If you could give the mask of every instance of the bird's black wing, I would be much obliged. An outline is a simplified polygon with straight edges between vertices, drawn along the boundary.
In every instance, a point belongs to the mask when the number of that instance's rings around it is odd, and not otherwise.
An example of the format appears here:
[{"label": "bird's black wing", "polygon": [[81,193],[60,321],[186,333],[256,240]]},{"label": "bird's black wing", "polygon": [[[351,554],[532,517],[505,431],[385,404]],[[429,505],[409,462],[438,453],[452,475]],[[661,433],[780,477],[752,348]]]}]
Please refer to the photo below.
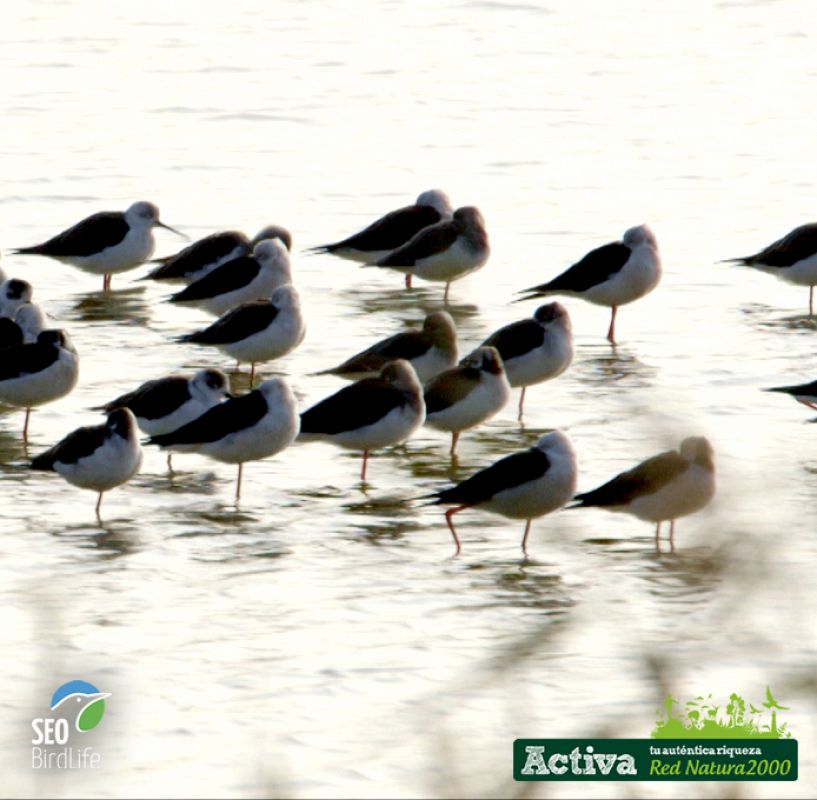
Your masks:
[{"label": "bird's black wing", "polygon": [[333,252],[347,248],[368,252],[396,249],[408,241],[421,230],[440,221],[441,215],[434,207],[423,205],[414,205],[404,207],[388,213],[361,231],[341,241],[312,248],[312,252]]},{"label": "bird's black wing", "polygon": [[16,249],[13,253],[55,256],[89,256],[120,243],[126,236],[130,228],[122,212],[98,212],[79,222],[70,228],[41,244],[26,248]]},{"label": "bird's black wing", "polygon": [[392,385],[377,378],[368,378],[348,386],[313,406],[301,414],[301,432],[331,435],[359,429],[376,423],[393,410],[410,402],[404,393]]},{"label": "bird's black wing", "polygon": [[269,301],[257,301],[244,304],[228,312],[207,328],[179,338],[179,341],[213,345],[237,342],[266,329],[276,318],[280,310]]},{"label": "bird's black wing", "polygon": [[508,325],[496,331],[483,342],[481,346],[492,346],[496,348],[504,361],[523,355],[541,346],[544,341],[545,332],[541,325],[532,319],[525,319]]},{"label": "bird's black wing", "polygon": [[24,341],[24,337],[23,332],[19,325],[11,319],[5,317],[0,319],[0,350],[10,347],[18,347],[22,345]]},{"label": "bird's black wing", "polygon": [[209,235],[193,243],[172,256],[159,260],[160,266],[149,273],[146,277],[157,280],[168,280],[184,278],[229,255],[239,247],[243,247],[245,252],[249,252],[249,241],[245,235],[236,231],[229,231]]},{"label": "bird's black wing", "polygon": [[106,404],[103,409],[107,414],[119,407],[127,407],[138,417],[149,420],[162,418],[174,412],[191,398],[188,379],[182,376],[170,376],[165,378],[149,381],[145,383],[132,392],[125,394]]},{"label": "bird's black wing", "polygon": [[59,349],[52,344],[36,342],[8,348],[0,351],[0,381],[9,380],[40,372],[53,364],[59,357]]},{"label": "bird's black wing", "polygon": [[791,395],[795,395],[812,396],[817,397],[817,380],[806,384],[769,388],[764,391],[784,393]]},{"label": "bird's black wing", "polygon": [[632,469],[619,474],[606,483],[592,491],[576,495],[575,499],[580,507],[593,506],[612,506],[625,505],[639,497],[654,493],[689,468],[689,464],[677,451],[671,450],[649,458]]},{"label": "bird's black wing", "polygon": [[762,264],[774,267],[787,267],[817,254],[817,223],[811,223],[797,228],[755,255],[742,259],[738,259],[747,265]]},{"label": "bird's black wing", "polygon": [[254,426],[264,417],[268,409],[267,402],[260,390],[255,390],[247,394],[226,401],[211,408],[195,420],[170,433],[154,436],[149,439],[149,443],[161,446],[171,446],[181,444],[203,444],[216,441],[229,435]]},{"label": "bird's black wing", "polygon": [[171,302],[184,302],[209,299],[241,288],[249,284],[258,274],[261,268],[258,262],[251,256],[241,256],[225,263],[179,292],[169,298]]},{"label": "bird's black wing", "polygon": [[413,266],[417,261],[444,251],[454,243],[462,231],[462,225],[457,220],[443,220],[421,230],[406,243],[389,254],[376,262],[376,266],[395,267],[406,267]]},{"label": "bird's black wing", "polygon": [[500,492],[540,478],[549,470],[550,462],[547,455],[536,447],[504,457],[492,465],[480,471],[456,486],[437,493],[435,504],[452,504],[475,505],[489,500]]},{"label": "bird's black wing", "polygon": [[58,462],[69,464],[73,464],[95,452],[104,442],[108,433],[106,425],[99,425],[79,428],[68,435],[53,447],[37,456],[32,460],[30,468],[36,470],[50,471],[54,469],[54,464]]},{"label": "bird's black wing", "polygon": [[531,292],[556,293],[560,291],[577,292],[583,292],[606,281],[625,265],[631,254],[631,248],[620,242],[614,242],[592,250],[580,260],[554,279],[544,284],[524,290],[524,293]]}]

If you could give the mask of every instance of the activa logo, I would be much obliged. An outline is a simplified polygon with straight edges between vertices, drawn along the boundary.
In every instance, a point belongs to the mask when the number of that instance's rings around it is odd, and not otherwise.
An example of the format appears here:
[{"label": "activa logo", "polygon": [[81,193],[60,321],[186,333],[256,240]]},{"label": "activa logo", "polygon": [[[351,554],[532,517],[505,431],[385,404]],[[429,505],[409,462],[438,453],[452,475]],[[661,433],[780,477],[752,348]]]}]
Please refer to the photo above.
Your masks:
[{"label": "activa logo", "polygon": [[595,753],[593,746],[586,746],[584,754],[575,746],[569,754],[558,752],[552,754],[545,760],[545,746],[526,746],[527,758],[521,771],[523,775],[564,775],[569,769],[571,774],[577,776],[610,775],[614,768],[619,775],[637,775],[634,758],[628,754]]},{"label": "activa logo", "polygon": [[110,693],[100,691],[87,681],[74,680],[61,685],[53,694],[51,700],[51,716],[35,718],[31,722],[34,735],[32,739],[32,767],[37,768],[74,768],[99,766],[100,755],[90,747],[74,748],[67,746],[73,730],[82,735],[97,727],[105,714],[105,698],[111,697]]}]

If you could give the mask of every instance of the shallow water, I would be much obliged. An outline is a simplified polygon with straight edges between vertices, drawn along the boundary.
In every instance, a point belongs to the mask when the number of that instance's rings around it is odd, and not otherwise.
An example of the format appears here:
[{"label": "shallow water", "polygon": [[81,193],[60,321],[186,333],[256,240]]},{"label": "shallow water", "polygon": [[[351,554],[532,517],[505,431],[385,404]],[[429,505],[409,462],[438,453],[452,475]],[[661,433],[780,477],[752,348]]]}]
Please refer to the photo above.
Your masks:
[{"label": "shallow water", "polygon": [[[716,261],[752,251],[813,216],[813,136],[801,118],[812,97],[816,60],[802,25],[811,7],[802,2],[689,4],[674,10],[628,1],[609,11],[575,3],[373,3],[354,15],[338,4],[109,4],[80,0],[4,8],[4,179],[0,235],[5,271],[33,282],[36,298],[73,338],[81,357],[81,380],[72,395],[33,414],[29,454],[20,443],[21,413],[0,414],[0,478],[4,491],[0,603],[6,668],[0,683],[3,794],[115,796],[387,796],[511,794],[511,741],[519,736],[647,736],[664,693],[761,696],[771,684],[801,745],[798,784],[744,784],[744,797],[811,796],[814,789],[815,638],[817,458],[808,410],[760,388],[815,378],[815,325],[805,316],[808,292]],[[517,395],[495,420],[461,437],[458,464],[449,463],[447,436],[425,429],[401,448],[373,454],[367,486],[359,485],[359,457],[316,443],[246,466],[241,504],[232,504],[235,469],[194,456],[175,456],[176,474],[168,477],[163,454],[148,450],[141,475],[106,497],[102,525],[93,517],[94,498],[51,475],[26,472],[27,457],[98,417],[89,409],[150,378],[230,361],[171,339],[210,318],[163,302],[168,289],[136,280],[145,270],[113,277],[113,293],[100,293],[101,280],[53,262],[9,256],[8,249],[40,240],[91,212],[149,198],[161,207],[163,220],[193,237],[234,226],[252,233],[273,221],[294,231],[293,270],[309,325],[303,346],[264,371],[288,375],[303,408],[341,386],[331,376],[312,376],[441,306],[442,286],[422,283],[407,293],[400,277],[302,251],[342,236],[433,186],[483,210],[494,251],[486,268],[452,287],[451,305],[464,353],[496,328],[532,312],[536,303],[510,305],[514,291],[549,278],[591,248],[646,220],[657,234],[666,272],[656,292],[618,314],[619,347],[605,343],[608,310],[567,299],[577,341],[575,362],[559,380],[528,390],[524,430],[516,422]],[[656,552],[649,524],[599,511],[559,512],[534,523],[528,559],[518,550],[523,525],[474,510],[457,516],[464,552],[457,559],[441,512],[415,500],[537,439],[554,426],[567,430],[578,453],[582,490],[691,434],[707,435],[715,446],[719,490],[710,509],[678,523],[676,553]],[[104,722],[103,771],[46,775],[29,769],[31,723],[57,685],[76,676],[113,693]],[[711,795],[706,785],[643,784],[644,796]],[[577,796],[587,790],[565,784],[534,795]],[[157,253],[173,252],[180,240],[160,230]],[[594,796],[625,796],[621,786],[596,784]]]}]

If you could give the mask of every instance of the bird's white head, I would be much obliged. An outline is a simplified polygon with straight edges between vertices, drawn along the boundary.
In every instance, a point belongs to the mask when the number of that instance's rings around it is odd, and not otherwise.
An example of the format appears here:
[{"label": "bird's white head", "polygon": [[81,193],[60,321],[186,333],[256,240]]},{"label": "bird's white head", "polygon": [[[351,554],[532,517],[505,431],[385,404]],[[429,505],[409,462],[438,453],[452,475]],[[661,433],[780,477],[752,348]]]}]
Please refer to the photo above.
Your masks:
[{"label": "bird's white head", "polygon": [[295,309],[300,308],[300,299],[297,291],[292,284],[287,283],[274,289],[270,296],[270,301],[277,309]]},{"label": "bird's white head", "polygon": [[31,302],[33,291],[31,284],[24,280],[14,278],[4,281],[0,287],[0,315],[13,317],[17,311],[23,304]]},{"label": "bird's white head", "polygon": [[155,204],[147,201],[138,201],[129,206],[125,213],[125,218],[129,225],[136,228],[145,228],[160,227],[171,231],[184,238],[188,238],[179,231],[161,222],[159,210]]},{"label": "bird's white head", "polygon": [[559,430],[554,430],[540,438],[536,443],[535,447],[546,454],[560,455],[575,460],[575,452],[571,442],[565,433]]},{"label": "bird's white head", "polygon": [[691,463],[697,464],[710,470],[714,470],[714,451],[708,439],[704,437],[688,437],[681,442],[679,450],[682,457]]},{"label": "bird's white head", "polygon": [[461,362],[463,366],[468,366],[493,375],[501,375],[505,369],[503,360],[498,350],[492,346],[480,346],[474,350],[467,356]]},{"label": "bird's white head", "polygon": [[283,244],[287,251],[291,251],[292,245],[292,237],[290,231],[283,227],[278,225],[273,224],[263,228],[252,240],[253,249],[259,243],[267,239],[278,240]]},{"label": "bird's white head", "polygon": [[253,253],[253,257],[261,266],[276,268],[290,272],[290,266],[288,253],[285,247],[281,241],[277,239],[264,239],[254,246]]},{"label": "bird's white head", "polygon": [[120,407],[111,411],[106,420],[106,427],[111,433],[119,436],[124,439],[135,438],[137,425],[135,418],[131,410],[124,407]]},{"label": "bird's white head", "polygon": [[257,387],[257,391],[261,392],[270,407],[285,407],[294,411],[298,405],[293,392],[284,378],[274,377],[266,380]]},{"label": "bird's white head", "polygon": [[444,311],[438,311],[427,315],[424,321],[423,328],[424,332],[429,335],[434,345],[445,352],[453,352],[456,359],[457,347],[457,336],[455,322],[449,313]]},{"label": "bird's white head", "polygon": [[14,316],[14,320],[22,330],[25,342],[35,341],[38,334],[47,327],[47,319],[42,309],[37,305],[29,302],[21,305]]},{"label": "bird's white head", "polygon": [[409,392],[422,396],[422,386],[412,365],[406,359],[397,359],[387,363],[380,372],[380,379],[392,384],[398,389],[402,391]]},{"label": "bird's white head", "polygon": [[417,198],[416,205],[420,206],[422,205],[431,207],[438,211],[443,218],[451,217],[453,211],[453,207],[448,196],[444,191],[437,189],[433,189],[422,192]]},{"label": "bird's white head", "polygon": [[629,247],[635,247],[644,244],[648,245],[657,250],[657,241],[653,232],[646,223],[627,229],[622,238],[622,242]]},{"label": "bird's white head", "polygon": [[222,371],[215,369],[205,369],[196,373],[190,381],[190,393],[196,398],[208,404],[215,404],[228,397],[230,387],[228,378]]},{"label": "bird's white head", "polygon": [[547,329],[553,327],[561,327],[568,333],[572,333],[572,327],[570,318],[567,310],[560,302],[553,302],[541,306],[535,310],[533,317],[543,328]]}]

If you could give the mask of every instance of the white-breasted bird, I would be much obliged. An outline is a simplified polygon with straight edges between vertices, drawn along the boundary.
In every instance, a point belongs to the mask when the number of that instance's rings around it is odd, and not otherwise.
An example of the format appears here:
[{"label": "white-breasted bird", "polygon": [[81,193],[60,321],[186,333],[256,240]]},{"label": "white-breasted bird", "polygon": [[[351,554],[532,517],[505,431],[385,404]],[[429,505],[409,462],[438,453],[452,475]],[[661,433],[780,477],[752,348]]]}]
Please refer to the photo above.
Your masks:
[{"label": "white-breasted bird", "polygon": [[490,255],[489,241],[482,215],[476,207],[469,206],[456,209],[451,219],[444,219],[421,230],[406,243],[389,254],[367,265],[391,268],[406,274],[406,286],[410,288],[412,275],[430,281],[445,282],[444,302],[447,302],[451,282],[460,279],[484,266]]},{"label": "white-breasted bird", "polygon": [[[149,436],[169,433],[196,419],[206,411],[229,397],[229,380],[224,373],[216,369],[204,369],[189,377],[173,375],[145,382],[134,390],[124,394],[96,409],[109,413],[118,408],[128,408],[133,412],[139,429]],[[172,454],[168,454],[167,469],[172,469]]]},{"label": "white-breasted bird", "polygon": [[678,450],[670,450],[659,454],[618,475],[595,490],[575,495],[577,503],[569,508],[600,507],[613,511],[629,513],[639,519],[656,523],[655,540],[657,546],[662,521],[670,521],[670,546],[674,549],[674,528],[676,519],[693,513],[705,507],[712,499],[715,493],[714,451],[706,437],[688,437],[682,441]]},{"label": "white-breasted bird", "polygon": [[457,555],[462,547],[453,524],[453,515],[469,508],[478,507],[514,519],[526,520],[521,546],[523,552],[527,554],[527,543],[532,520],[564,506],[574,496],[577,474],[576,456],[570,440],[563,432],[556,430],[541,437],[534,447],[505,457],[453,487],[433,494],[436,499],[432,504],[448,504],[456,506],[445,513],[446,522],[454,539]]},{"label": "white-breasted bird", "polygon": [[511,323],[497,330],[484,341],[483,345],[495,347],[501,355],[511,387],[521,387],[517,419],[522,420],[525,395],[527,387],[558,377],[569,367],[573,358],[572,326],[568,312],[559,302],[553,302],[539,307],[530,318]]},{"label": "white-breasted bird", "polygon": [[347,386],[301,413],[301,439],[305,441],[328,441],[346,449],[362,451],[361,481],[365,481],[369,451],[401,443],[410,437],[423,423],[426,414],[422,387],[413,368],[407,361],[400,359],[387,363],[377,378],[367,378]]},{"label": "white-breasted bird", "polygon": [[105,492],[128,481],[139,471],[142,461],[142,450],[137,437],[135,420],[131,410],[119,407],[110,413],[105,424],[91,427],[82,427],[72,432],[53,447],[33,459],[30,466],[31,470],[55,471],[73,485],[98,492],[96,514],[99,518],[102,499]]},{"label": "white-breasted bird", "polygon": [[219,266],[202,278],[190,284],[184,289],[172,295],[168,301],[182,305],[198,306],[218,316],[243,303],[266,298],[279,286],[292,282],[291,270],[288,251],[278,239],[265,239],[256,245],[251,255],[238,257]]},{"label": "white-breasted bird", "polygon": [[59,329],[43,330],[38,336],[36,342],[3,349],[0,361],[0,401],[26,409],[22,440],[26,443],[30,413],[32,408],[58,399],[68,394],[76,384],[79,372],[79,357],[67,333]]},{"label": "white-breasted bird", "polygon": [[288,384],[281,378],[275,377],[265,381],[247,394],[227,400],[214,406],[196,419],[172,432],[152,436],[148,442],[169,450],[199,453],[221,462],[238,465],[238,470],[235,500],[240,500],[243,463],[269,457],[285,449],[298,436],[299,420],[296,400]]},{"label": "white-breasted bird", "polygon": [[443,371],[426,384],[424,391],[424,399],[426,407],[426,424],[435,429],[451,433],[451,456],[455,456],[457,443],[461,431],[474,427],[492,417],[507,404],[511,394],[511,390],[501,357],[495,347],[481,346],[464,358],[457,367]]},{"label": "white-breasted bird", "polygon": [[211,234],[194,242],[173,255],[153,260],[158,266],[152,270],[141,280],[178,281],[189,283],[204,277],[219,266],[238,257],[250,255],[257,244],[266,239],[278,239],[289,252],[292,246],[292,237],[287,229],[278,225],[269,225],[262,229],[252,240],[240,231],[225,231]]},{"label": "white-breasted bird", "polygon": [[150,259],[155,247],[153,227],[161,227],[183,236],[180,232],[161,222],[157,206],[147,201],[134,202],[125,212],[98,212],[86,218],[41,244],[13,250],[14,254],[47,256],[76,267],[92,274],[103,275],[103,290],[110,289],[111,275],[132,269]]},{"label": "white-breasted bird", "polygon": [[610,307],[612,312],[606,340],[615,345],[615,324],[618,307],[632,302],[646,295],[656,287],[661,278],[661,263],[655,236],[647,225],[643,224],[626,230],[621,241],[607,244],[591,251],[580,260],[551,281],[522,291],[526,295],[516,302],[555,294],[578,297],[594,304]]},{"label": "white-breasted bird", "polygon": [[305,335],[305,326],[297,291],[290,283],[276,288],[267,300],[255,300],[235,307],[205,329],[179,337],[176,341],[216,347],[239,362],[251,363],[250,386],[254,379],[256,365],[284,356],[300,345]]},{"label": "white-breasted bird", "polygon": [[409,241],[413,236],[423,229],[440,221],[451,217],[453,210],[448,197],[442,190],[427,190],[419,195],[415,204],[399,208],[386,214],[359,232],[342,240],[333,243],[310,248],[310,252],[319,253],[329,253],[347,259],[364,263],[378,260]]},{"label": "white-breasted bird", "polygon": [[331,374],[349,380],[358,380],[368,377],[375,377],[389,361],[401,358],[409,362],[415,370],[420,381],[423,385],[439,373],[456,365],[458,357],[457,335],[454,320],[448,312],[438,311],[426,316],[421,330],[411,330],[398,333],[378,342],[333,368],[315,374]]}]

